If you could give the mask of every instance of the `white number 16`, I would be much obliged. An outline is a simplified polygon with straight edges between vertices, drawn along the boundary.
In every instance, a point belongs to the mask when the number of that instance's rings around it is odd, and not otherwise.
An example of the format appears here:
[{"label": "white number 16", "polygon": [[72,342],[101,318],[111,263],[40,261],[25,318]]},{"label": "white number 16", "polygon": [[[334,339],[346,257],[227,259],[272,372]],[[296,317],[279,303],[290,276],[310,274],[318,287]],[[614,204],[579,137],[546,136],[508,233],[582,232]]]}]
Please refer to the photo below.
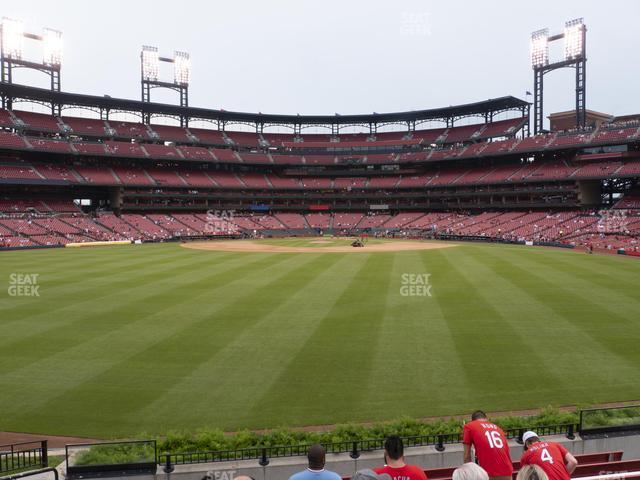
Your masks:
[{"label": "white number 16", "polygon": [[485,434],[489,443],[491,449],[492,448],[503,448],[504,444],[501,437],[500,438],[500,433],[497,431],[486,431]]}]

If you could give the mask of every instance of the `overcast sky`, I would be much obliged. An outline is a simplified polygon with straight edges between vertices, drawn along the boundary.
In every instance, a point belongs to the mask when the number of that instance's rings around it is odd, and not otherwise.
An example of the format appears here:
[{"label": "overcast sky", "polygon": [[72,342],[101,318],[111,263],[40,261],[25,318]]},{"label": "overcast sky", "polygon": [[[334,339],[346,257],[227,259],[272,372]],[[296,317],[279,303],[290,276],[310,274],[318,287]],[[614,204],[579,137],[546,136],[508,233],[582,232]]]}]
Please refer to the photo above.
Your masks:
[{"label": "overcast sky", "polygon": [[[525,92],[533,89],[529,53],[529,33],[548,26],[552,33],[562,31],[565,20],[583,16],[588,27],[587,108],[619,115],[640,112],[640,96],[638,92],[640,37],[640,0],[520,1],[303,0],[159,1],[22,0],[3,3],[2,15],[25,20],[27,31],[38,32],[45,26],[63,30],[64,44],[62,87],[65,91],[139,99],[139,53],[142,44],[159,46],[161,55],[171,55],[174,50],[187,50],[192,56],[191,106],[254,112],[316,114],[386,112],[438,107],[512,95],[525,99]],[[574,108],[574,71],[568,69],[545,76],[545,113]],[[46,86],[46,76],[18,71],[13,81]],[[172,93],[153,92],[154,101],[178,101]],[[25,53],[38,55],[33,45]],[[160,71],[171,79],[170,70]]]}]

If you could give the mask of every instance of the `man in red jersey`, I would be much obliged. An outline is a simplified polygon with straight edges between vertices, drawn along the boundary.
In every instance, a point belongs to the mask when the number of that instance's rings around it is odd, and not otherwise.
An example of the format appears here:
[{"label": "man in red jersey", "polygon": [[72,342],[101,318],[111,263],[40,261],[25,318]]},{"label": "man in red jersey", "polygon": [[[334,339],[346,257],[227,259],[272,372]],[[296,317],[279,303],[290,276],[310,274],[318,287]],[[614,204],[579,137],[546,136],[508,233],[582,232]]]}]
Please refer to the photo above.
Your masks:
[{"label": "man in red jersey", "polygon": [[574,456],[566,450],[566,448],[560,444],[555,442],[545,442],[541,441],[535,432],[528,431],[523,434],[524,449],[525,450],[521,458],[521,465],[536,465],[542,468],[550,480],[570,480],[570,476],[576,468],[578,463]]},{"label": "man in red jersey", "polygon": [[510,455],[510,451],[506,437],[502,429],[496,425],[488,421],[486,414],[482,411],[478,410],[472,414],[472,421],[465,424],[463,429],[464,463],[472,462],[471,448],[473,445],[479,465],[487,472],[491,480],[510,480],[513,472],[513,467]]},{"label": "man in red jersey", "polygon": [[389,436],[385,442],[384,448],[385,466],[373,469],[378,474],[388,474],[392,480],[427,480],[427,476],[420,467],[412,465],[406,465],[404,461],[403,444],[402,439],[397,436]]}]

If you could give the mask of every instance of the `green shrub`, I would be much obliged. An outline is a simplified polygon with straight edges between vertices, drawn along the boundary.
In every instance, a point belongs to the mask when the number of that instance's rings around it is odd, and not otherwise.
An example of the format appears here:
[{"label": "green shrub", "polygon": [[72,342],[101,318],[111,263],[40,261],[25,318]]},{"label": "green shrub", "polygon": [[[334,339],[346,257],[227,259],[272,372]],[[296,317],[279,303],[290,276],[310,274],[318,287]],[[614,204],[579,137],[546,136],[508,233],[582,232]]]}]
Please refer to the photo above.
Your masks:
[{"label": "green shrub", "polygon": [[[394,421],[377,423],[367,426],[353,423],[337,425],[329,431],[308,431],[279,428],[264,433],[260,433],[244,430],[231,434],[226,434],[219,429],[210,429],[204,428],[196,432],[171,431],[158,440],[158,454],[204,452],[270,447],[284,447],[276,451],[282,453],[285,447],[323,443],[341,443],[366,440],[380,440],[392,434],[407,437],[460,433],[464,422],[458,419],[447,419],[424,421],[409,417],[402,417]],[[122,445],[98,445],[76,457],[75,465],[88,465],[141,462],[153,457],[153,447],[149,444],[124,444]],[[544,426],[579,423],[579,411],[563,412],[556,408],[547,407],[534,416],[508,416],[491,419],[505,430],[533,428]],[[587,426],[617,425],[631,423],[640,423],[640,407],[586,412]],[[141,434],[139,438],[149,438],[148,434]]]},{"label": "green shrub", "polygon": [[[409,417],[402,417],[394,421],[377,423],[369,426],[358,424],[341,424],[328,431],[313,432],[280,428],[260,434],[246,430],[227,435],[218,429],[203,429],[195,433],[177,432],[170,432],[158,441],[158,450],[159,454],[228,450],[264,447],[291,446],[318,443],[334,443],[382,439],[392,434],[407,437],[458,433],[462,430],[463,421],[454,419],[424,421]],[[534,428],[540,426],[573,423],[578,423],[578,414],[574,412],[564,412],[548,407],[536,415],[525,417],[516,416],[495,418],[493,420],[504,429],[525,428]]]},{"label": "green shrub", "polygon": [[73,460],[73,466],[104,465],[111,465],[133,463],[149,463],[155,461],[155,451],[152,443],[124,443],[120,444],[101,444],[93,446],[86,450],[79,453]]}]

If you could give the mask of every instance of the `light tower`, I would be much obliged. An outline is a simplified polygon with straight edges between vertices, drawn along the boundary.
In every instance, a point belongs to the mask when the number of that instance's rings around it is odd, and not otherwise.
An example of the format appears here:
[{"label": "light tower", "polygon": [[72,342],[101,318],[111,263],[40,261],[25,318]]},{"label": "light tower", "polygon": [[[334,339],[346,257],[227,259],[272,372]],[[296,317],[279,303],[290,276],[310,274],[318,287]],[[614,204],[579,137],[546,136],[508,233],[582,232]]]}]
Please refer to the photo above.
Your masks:
[{"label": "light tower", "polygon": [[[188,107],[188,91],[191,74],[191,63],[189,53],[179,51],[175,51],[173,58],[159,56],[157,47],[149,46],[143,46],[141,53],[141,74],[142,102],[146,103],[150,103],[151,99],[151,88],[165,88],[179,92],[180,97],[180,107]],[[174,67],[173,81],[163,81],[159,79],[159,70],[160,62],[171,63]],[[180,120],[181,126],[187,126],[189,119],[181,115]],[[150,112],[144,112],[144,123],[150,123]]]},{"label": "light tower", "polygon": [[[587,29],[582,18],[566,21],[563,33],[550,36],[547,28],[531,33],[531,62],[534,73],[534,134],[543,133],[543,82],[545,74],[561,68],[575,68],[575,98],[576,126],[584,129],[586,122],[586,34]],[[564,59],[550,63],[549,54],[549,43],[556,41],[564,39]]]},{"label": "light tower", "polygon": [[[24,68],[36,70],[47,74],[50,78],[50,89],[59,93],[61,86],[60,78],[62,55],[62,35],[60,31],[44,27],[42,35],[26,32],[22,21],[14,19],[3,17],[1,26],[0,45],[0,75],[3,83],[13,83],[13,68]],[[23,47],[25,39],[41,42],[43,54],[41,62],[23,58]],[[11,108],[12,99],[2,97],[3,108]],[[54,115],[60,115],[60,107],[52,103],[51,108]]]}]

